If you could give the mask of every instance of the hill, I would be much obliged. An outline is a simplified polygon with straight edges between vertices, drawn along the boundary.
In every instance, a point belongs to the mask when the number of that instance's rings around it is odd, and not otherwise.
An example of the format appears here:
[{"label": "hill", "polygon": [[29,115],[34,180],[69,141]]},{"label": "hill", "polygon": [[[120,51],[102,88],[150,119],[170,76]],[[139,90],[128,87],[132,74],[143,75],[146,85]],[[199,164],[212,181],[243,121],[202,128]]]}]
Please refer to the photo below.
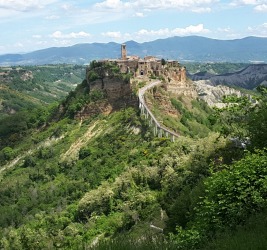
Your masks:
[{"label": "hill", "polygon": [[5,115],[13,114],[20,110],[24,109],[33,108],[38,106],[47,105],[63,98],[81,82],[85,73],[85,67],[76,65],[45,65],[43,66],[30,66],[8,67],[0,67],[0,118]]},{"label": "hill", "polygon": [[[175,82],[162,79],[163,84],[148,91],[145,96],[148,105],[158,118],[163,117],[163,123],[174,130],[184,128],[183,134],[173,142],[167,137],[155,137],[149,120],[137,110],[134,92],[122,91],[120,97],[115,89],[128,90],[132,86],[136,90],[154,79],[137,78],[131,85],[128,78],[124,78],[115,65],[92,63],[84,81],[56,106],[51,109],[37,109],[33,112],[17,112],[0,123],[0,249],[168,249],[199,249],[216,245],[213,241],[220,238],[222,232],[225,240],[236,232],[245,235],[247,240],[254,239],[256,249],[267,240],[260,241],[267,233],[249,235],[251,220],[261,221],[266,215],[266,179],[267,175],[266,132],[266,88],[262,87],[257,104],[252,105],[247,98],[228,97],[229,106],[221,110],[212,110],[196,96],[194,88],[190,81],[180,82],[179,89],[174,89]],[[233,138],[251,138],[247,149],[235,145],[224,137]],[[257,232],[267,224],[263,222],[258,225]],[[122,97],[128,99],[132,98],[133,102],[125,102]],[[228,249],[239,249],[228,244]],[[239,245],[244,246],[244,239],[238,237],[243,241]],[[114,106],[118,101],[122,105]]]},{"label": "hill", "polygon": [[[165,58],[183,61],[219,62],[223,61],[230,62],[267,62],[267,38],[251,37],[247,37],[242,39],[228,40],[219,40],[195,36],[190,36],[186,37],[174,37],[152,41],[150,42],[138,43],[134,41],[130,41],[126,42],[129,54],[130,55],[137,55],[141,57],[148,55],[155,55],[161,58]],[[79,44],[68,47],[54,47],[23,54],[16,54],[0,55],[0,65],[29,65],[50,64],[61,63],[86,64],[92,60],[107,58],[116,58],[120,57],[120,45],[111,41],[110,43],[105,43]]]},{"label": "hill", "polygon": [[260,85],[266,85],[267,83],[267,64],[254,64],[248,66],[241,70],[233,73],[228,73],[224,74],[216,75],[206,72],[200,72],[193,74],[189,76],[192,80],[196,81],[201,80],[205,80],[206,83],[212,85],[224,85],[244,88],[249,89],[253,89]]}]

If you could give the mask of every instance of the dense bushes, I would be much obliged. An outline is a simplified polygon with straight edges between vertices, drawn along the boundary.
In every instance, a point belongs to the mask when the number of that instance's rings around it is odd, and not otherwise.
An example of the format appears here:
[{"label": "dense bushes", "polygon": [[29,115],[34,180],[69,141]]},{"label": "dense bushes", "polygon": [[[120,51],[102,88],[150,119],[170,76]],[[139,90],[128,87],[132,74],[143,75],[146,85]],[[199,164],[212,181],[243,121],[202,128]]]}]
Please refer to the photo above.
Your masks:
[{"label": "dense bushes", "polygon": [[195,207],[195,216],[187,223],[185,231],[179,227],[177,228],[179,232],[176,236],[173,236],[178,247],[195,247],[203,243],[216,234],[225,230],[234,229],[240,225],[244,224],[250,216],[265,209],[267,201],[267,155],[265,151],[259,151],[255,153],[249,153],[241,160],[228,167],[226,165],[224,170],[214,173],[211,177],[207,178],[204,184],[205,192],[202,199]]}]

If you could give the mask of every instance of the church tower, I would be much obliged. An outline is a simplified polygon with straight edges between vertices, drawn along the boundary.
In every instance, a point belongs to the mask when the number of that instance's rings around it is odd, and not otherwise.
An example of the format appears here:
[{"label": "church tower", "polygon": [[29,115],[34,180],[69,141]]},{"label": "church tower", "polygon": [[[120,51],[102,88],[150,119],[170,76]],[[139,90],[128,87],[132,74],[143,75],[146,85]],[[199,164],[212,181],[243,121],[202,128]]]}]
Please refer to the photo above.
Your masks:
[{"label": "church tower", "polygon": [[123,60],[127,60],[127,53],[126,48],[126,44],[122,44],[121,47],[121,59]]}]

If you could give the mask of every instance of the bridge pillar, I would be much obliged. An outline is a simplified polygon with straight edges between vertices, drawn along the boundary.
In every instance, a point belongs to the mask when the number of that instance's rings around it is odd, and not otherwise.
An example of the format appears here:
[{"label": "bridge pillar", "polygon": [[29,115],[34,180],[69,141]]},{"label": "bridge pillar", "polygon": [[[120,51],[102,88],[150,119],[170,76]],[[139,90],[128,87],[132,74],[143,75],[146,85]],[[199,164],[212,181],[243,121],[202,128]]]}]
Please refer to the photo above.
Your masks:
[{"label": "bridge pillar", "polygon": [[144,108],[145,119],[148,119],[148,114],[149,116],[147,109]]},{"label": "bridge pillar", "polygon": [[167,139],[169,136],[169,134],[166,130],[166,132],[165,134]]},{"label": "bridge pillar", "polygon": [[158,128],[158,134],[159,138],[162,138],[162,129],[160,128]]},{"label": "bridge pillar", "polygon": [[158,128],[156,123],[154,123],[154,136],[158,136]]},{"label": "bridge pillar", "polygon": [[144,105],[141,103],[140,102],[141,115],[144,115],[145,111],[144,113]]},{"label": "bridge pillar", "polygon": [[153,123],[153,118],[150,116],[149,124],[152,125]]}]

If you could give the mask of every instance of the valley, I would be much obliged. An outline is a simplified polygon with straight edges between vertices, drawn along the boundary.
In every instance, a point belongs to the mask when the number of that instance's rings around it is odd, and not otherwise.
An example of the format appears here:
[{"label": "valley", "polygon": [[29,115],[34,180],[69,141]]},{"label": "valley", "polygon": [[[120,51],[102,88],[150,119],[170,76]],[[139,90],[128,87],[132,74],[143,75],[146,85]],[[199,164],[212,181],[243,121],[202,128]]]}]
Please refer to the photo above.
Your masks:
[{"label": "valley", "polygon": [[42,66],[30,66],[8,67],[0,67],[0,117],[6,115],[13,114],[20,110],[35,107],[37,107],[50,104],[63,98],[83,80],[85,72],[85,67],[74,65],[46,65]]},{"label": "valley", "polygon": [[[240,70],[241,65],[224,65],[228,70],[223,81],[197,78],[206,74],[196,72],[187,75],[187,79],[181,79],[179,70],[162,64],[161,74],[157,76],[152,72],[134,77],[128,72],[120,72],[118,65],[107,62],[92,62],[87,68],[70,65],[45,66],[25,67],[22,74],[2,69],[1,89],[14,93],[13,99],[2,96],[2,118],[0,115],[0,248],[7,249],[201,249],[217,249],[228,241],[230,232],[239,244],[245,241],[241,236],[246,235],[246,244],[250,247],[251,236],[244,233],[251,230],[251,222],[257,230],[265,226],[263,218],[266,214],[266,133],[266,90],[263,79],[266,75],[264,65],[252,65]],[[146,111],[138,108],[140,103],[153,115],[158,126],[179,135],[174,140],[154,127]],[[250,141],[245,150],[231,142],[232,138],[243,139],[248,137]],[[265,233],[257,233],[257,241],[253,247],[266,243]],[[11,103],[19,97],[23,105],[11,112]],[[203,64],[201,68],[222,66]],[[234,79],[243,79],[243,85],[239,85]],[[257,99],[256,105],[250,102],[253,98]],[[226,81],[228,86],[220,86]],[[228,245],[229,250],[234,245]]]}]

